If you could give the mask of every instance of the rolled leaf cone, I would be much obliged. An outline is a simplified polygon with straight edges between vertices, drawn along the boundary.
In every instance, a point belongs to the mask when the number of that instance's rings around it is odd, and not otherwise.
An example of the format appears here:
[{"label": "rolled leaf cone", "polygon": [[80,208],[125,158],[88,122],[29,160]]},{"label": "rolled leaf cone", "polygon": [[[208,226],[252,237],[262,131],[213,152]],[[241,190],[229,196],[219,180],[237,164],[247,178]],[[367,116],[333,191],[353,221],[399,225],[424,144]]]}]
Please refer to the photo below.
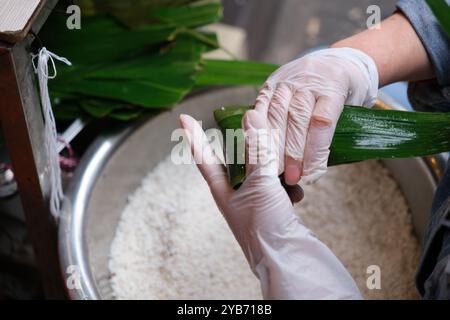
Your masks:
[{"label": "rolled leaf cone", "polygon": [[[330,149],[329,166],[351,163],[373,159],[386,159],[420,157],[427,156],[450,151],[450,113],[431,113],[368,109],[359,107],[346,106],[338,122],[332,144]],[[253,107],[243,106],[241,107],[225,107],[215,111],[215,120],[223,132],[227,129],[240,129],[243,115]],[[237,189],[243,182],[245,178],[245,165],[229,164],[228,169],[231,185]],[[238,155],[229,155],[230,151],[224,150],[229,159]],[[241,140],[245,139],[242,134]]]}]

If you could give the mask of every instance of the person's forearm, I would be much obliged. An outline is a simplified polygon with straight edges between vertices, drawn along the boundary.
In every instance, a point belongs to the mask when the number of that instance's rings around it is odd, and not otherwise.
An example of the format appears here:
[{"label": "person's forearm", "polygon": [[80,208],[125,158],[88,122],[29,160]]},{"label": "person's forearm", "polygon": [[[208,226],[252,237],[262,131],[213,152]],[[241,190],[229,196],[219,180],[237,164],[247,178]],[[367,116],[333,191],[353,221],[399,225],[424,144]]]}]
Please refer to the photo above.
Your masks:
[{"label": "person's forearm", "polygon": [[381,29],[368,30],[346,39],[339,41],[331,46],[335,48],[348,47],[358,49],[369,55],[376,63],[379,74],[379,79],[380,87],[399,81],[415,81],[433,79],[435,76],[433,68],[429,58],[420,40],[412,26],[405,16],[400,13],[396,13],[381,23]]}]

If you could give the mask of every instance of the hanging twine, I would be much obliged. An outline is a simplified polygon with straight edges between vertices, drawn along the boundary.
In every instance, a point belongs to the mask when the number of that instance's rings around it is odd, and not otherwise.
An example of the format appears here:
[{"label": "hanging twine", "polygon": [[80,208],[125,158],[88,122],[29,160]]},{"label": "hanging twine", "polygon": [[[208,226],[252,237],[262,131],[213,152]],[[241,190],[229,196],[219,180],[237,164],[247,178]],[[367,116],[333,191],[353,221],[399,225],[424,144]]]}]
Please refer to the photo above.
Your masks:
[{"label": "hanging twine", "polygon": [[[55,55],[44,47],[40,49],[38,54],[32,56],[32,61],[34,70],[38,77],[41,102],[45,124],[44,123],[45,137],[45,146],[49,159],[50,185],[50,209],[52,214],[56,219],[59,215],[60,205],[63,198],[63,193],[59,160],[59,154],[57,150],[58,138],[56,127],[56,122],[53,113],[48,88],[48,80],[56,78],[57,74],[55,63],[55,59],[71,66],[71,62],[65,58]],[[49,60],[53,69],[53,74],[49,75],[48,64]],[[35,61],[37,58],[37,65]]]}]

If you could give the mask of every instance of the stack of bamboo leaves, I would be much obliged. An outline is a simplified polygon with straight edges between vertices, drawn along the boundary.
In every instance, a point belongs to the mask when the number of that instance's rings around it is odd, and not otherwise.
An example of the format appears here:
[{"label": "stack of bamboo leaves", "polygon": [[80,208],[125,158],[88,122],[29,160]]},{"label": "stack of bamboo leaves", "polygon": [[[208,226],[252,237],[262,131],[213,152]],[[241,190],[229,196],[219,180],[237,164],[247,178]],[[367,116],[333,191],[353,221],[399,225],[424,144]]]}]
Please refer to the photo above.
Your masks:
[{"label": "stack of bamboo leaves", "polygon": [[217,49],[219,45],[215,34],[198,31],[200,27],[219,21],[222,13],[222,7],[219,0],[80,0],[74,2],[82,8],[81,30],[70,30],[66,28],[67,15],[57,11],[50,17],[39,35],[42,44],[52,51],[69,59],[74,66],[68,67],[58,64],[58,77],[49,83],[54,110],[58,118],[70,119],[87,115],[93,117],[110,117],[123,120],[133,119],[150,110],[169,108],[177,103],[195,88],[216,85],[260,85],[277,66],[255,62],[207,60],[203,58],[204,53]]}]

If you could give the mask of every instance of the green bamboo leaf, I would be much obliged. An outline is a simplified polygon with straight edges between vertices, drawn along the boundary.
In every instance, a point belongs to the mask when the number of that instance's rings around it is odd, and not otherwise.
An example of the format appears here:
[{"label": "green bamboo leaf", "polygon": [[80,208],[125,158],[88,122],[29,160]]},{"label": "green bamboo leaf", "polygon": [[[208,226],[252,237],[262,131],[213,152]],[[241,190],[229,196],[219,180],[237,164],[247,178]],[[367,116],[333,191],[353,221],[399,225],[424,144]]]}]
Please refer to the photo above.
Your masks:
[{"label": "green bamboo leaf", "polygon": [[450,37],[450,7],[446,1],[447,0],[427,0],[427,2],[434,14],[444,30],[445,30],[448,36]]},{"label": "green bamboo leaf", "polygon": [[59,120],[71,120],[79,118],[84,118],[88,115],[80,108],[80,105],[75,101],[67,101],[63,104],[59,104],[61,105],[55,106],[53,103],[53,110],[55,118]]},{"label": "green bamboo leaf", "polygon": [[[173,106],[181,100],[195,85],[195,77],[198,71],[201,58],[207,47],[202,43],[195,40],[189,35],[179,36],[174,46],[164,52],[146,55],[103,67],[99,67],[95,69],[88,68],[79,68],[76,74],[65,74],[50,83],[50,88],[55,94],[72,96],[81,95],[92,98],[118,100],[126,103],[149,108],[165,108]],[[103,114],[103,109],[97,112]],[[94,113],[91,107],[90,113]]]},{"label": "green bamboo leaf", "polygon": [[163,7],[155,9],[150,15],[158,21],[166,24],[181,27],[193,28],[218,22],[222,16],[222,5],[218,0],[196,3],[179,7]]},{"label": "green bamboo leaf", "polygon": [[[158,23],[163,22],[178,25],[184,23],[194,26],[211,23],[217,21],[220,17],[220,10],[216,9],[221,6],[218,0],[137,0],[128,1],[94,0],[76,0],[75,3],[81,7],[84,14],[92,16],[95,15],[107,14],[117,19],[123,24],[128,27],[134,28],[153,23]],[[193,12],[190,12],[189,8],[194,8]],[[198,6],[201,10],[196,10]]]},{"label": "green bamboo leaf", "polygon": [[186,83],[186,88],[173,88],[173,86],[165,86],[158,83],[141,81],[102,80],[85,79],[87,80],[72,83],[75,87],[71,89],[61,87],[57,90],[67,90],[94,98],[113,99],[144,107],[153,108],[167,108],[172,106],[178,102],[188,93],[195,82],[193,79]]},{"label": "green bamboo leaf", "polygon": [[202,64],[202,69],[197,78],[197,86],[229,85],[242,85],[259,86],[263,84],[269,75],[275,71],[278,67],[277,65],[260,62],[246,61],[222,60],[204,60]]},{"label": "green bamboo leaf", "polygon": [[143,112],[145,111],[141,110],[123,109],[121,110],[117,110],[108,115],[110,116],[109,117],[117,120],[124,121],[129,121],[134,120],[140,117],[145,113]]},{"label": "green bamboo leaf", "polygon": [[[372,159],[383,159],[421,157],[450,151],[450,113],[428,113],[387,110],[375,110],[357,107],[345,107],[338,123],[332,144],[330,149],[329,166],[355,162]],[[222,130],[231,129],[240,129],[243,115],[251,107],[232,107],[219,109],[215,113],[216,122]],[[237,187],[242,183],[245,176],[245,165],[229,165],[230,181],[233,187]],[[234,159],[238,156],[226,151],[228,157]]]},{"label": "green bamboo leaf", "polygon": [[203,53],[206,51],[206,46],[198,42],[189,35],[180,35],[177,39],[175,44],[168,51],[161,53],[148,54],[129,60],[125,60],[112,65],[88,72],[82,77],[89,79],[113,79],[157,81],[161,84],[174,84],[174,88],[185,87],[182,82],[186,80],[186,77],[191,78],[198,68],[199,62]]},{"label": "green bamboo leaf", "polygon": [[220,46],[217,35],[216,33],[207,32],[190,29],[182,28],[184,29],[179,29],[177,34],[184,34],[188,35],[202,43],[207,46],[207,48],[206,52],[212,51],[220,48]]},{"label": "green bamboo leaf", "polygon": [[119,101],[105,100],[81,100],[80,103],[82,109],[92,116],[96,118],[102,118],[107,116],[114,111],[128,107],[129,106]]},{"label": "green bamboo leaf", "polygon": [[66,57],[72,62],[73,67],[59,67],[60,75],[65,71],[74,71],[78,67],[109,64],[118,59],[134,54],[152,46],[162,44],[172,37],[176,30],[174,26],[155,25],[131,31],[123,28],[112,19],[105,17],[87,17],[83,19],[83,27],[79,30],[68,30],[66,26],[66,17],[62,15],[53,14],[38,35],[46,47],[62,56]]}]

